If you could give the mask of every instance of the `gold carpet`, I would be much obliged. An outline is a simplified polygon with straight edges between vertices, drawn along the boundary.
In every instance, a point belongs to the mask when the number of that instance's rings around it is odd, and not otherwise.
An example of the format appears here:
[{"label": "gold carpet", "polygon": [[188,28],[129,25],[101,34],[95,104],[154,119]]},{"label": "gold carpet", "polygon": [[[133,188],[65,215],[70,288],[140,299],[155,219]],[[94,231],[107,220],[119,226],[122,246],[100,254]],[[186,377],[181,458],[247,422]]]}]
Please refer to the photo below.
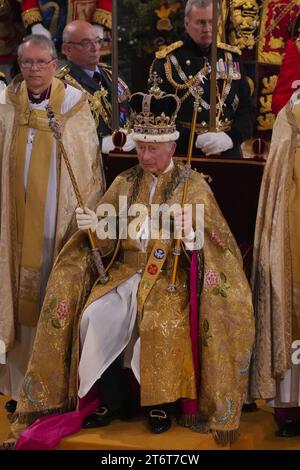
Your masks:
[{"label": "gold carpet", "polygon": [[[174,424],[168,432],[160,435],[150,434],[142,418],[130,423],[118,420],[114,421],[107,427],[90,430],[84,430],[62,440],[56,449],[63,450],[185,450],[203,450],[230,449],[230,447],[221,447],[216,445],[210,434],[198,434]],[[243,413],[241,423],[241,437],[231,446],[231,450],[300,450],[300,437],[292,438],[279,438],[274,435],[277,428],[273,418],[272,410],[258,401],[259,411],[251,413]],[[9,424],[4,407],[7,398],[0,395],[0,442],[7,438],[9,431]]]}]

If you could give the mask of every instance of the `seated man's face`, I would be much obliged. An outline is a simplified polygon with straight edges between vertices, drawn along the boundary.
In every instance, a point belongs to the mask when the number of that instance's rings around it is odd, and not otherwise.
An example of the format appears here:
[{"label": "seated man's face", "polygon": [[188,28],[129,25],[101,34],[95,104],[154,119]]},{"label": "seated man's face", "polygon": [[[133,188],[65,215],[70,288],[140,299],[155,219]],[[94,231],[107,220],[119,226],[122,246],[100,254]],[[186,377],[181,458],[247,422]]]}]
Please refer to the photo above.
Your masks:
[{"label": "seated man's face", "polygon": [[145,142],[136,142],[136,149],[139,162],[140,165],[144,171],[149,172],[153,174],[158,175],[164,172],[169,165],[174,154],[176,146],[175,142],[161,142],[157,143]]},{"label": "seated man's face", "polygon": [[67,59],[82,68],[94,70],[96,66],[100,60],[100,51],[101,41],[92,25],[88,25],[87,27],[82,28],[72,31],[72,34],[69,35],[68,42],[63,43],[62,51],[66,55]]},{"label": "seated man's face", "polygon": [[196,44],[201,47],[205,48],[210,46],[212,42],[212,28],[213,8],[212,4],[206,7],[197,7],[194,5],[191,10],[189,16],[186,16],[184,22],[186,31]]}]

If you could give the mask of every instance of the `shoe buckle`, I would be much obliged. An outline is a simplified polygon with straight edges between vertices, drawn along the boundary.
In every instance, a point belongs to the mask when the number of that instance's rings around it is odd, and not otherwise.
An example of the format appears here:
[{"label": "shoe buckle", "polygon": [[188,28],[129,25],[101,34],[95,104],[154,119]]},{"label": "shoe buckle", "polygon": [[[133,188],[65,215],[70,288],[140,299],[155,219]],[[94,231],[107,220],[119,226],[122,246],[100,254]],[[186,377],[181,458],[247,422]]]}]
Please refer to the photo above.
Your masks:
[{"label": "shoe buckle", "polygon": [[100,416],[106,416],[104,415],[108,414],[108,408],[104,406],[100,406],[102,407],[99,409],[100,410],[95,413]]},{"label": "shoe buckle", "polygon": [[167,419],[167,415],[165,411],[158,409],[152,409],[150,412],[150,417],[152,418]]}]

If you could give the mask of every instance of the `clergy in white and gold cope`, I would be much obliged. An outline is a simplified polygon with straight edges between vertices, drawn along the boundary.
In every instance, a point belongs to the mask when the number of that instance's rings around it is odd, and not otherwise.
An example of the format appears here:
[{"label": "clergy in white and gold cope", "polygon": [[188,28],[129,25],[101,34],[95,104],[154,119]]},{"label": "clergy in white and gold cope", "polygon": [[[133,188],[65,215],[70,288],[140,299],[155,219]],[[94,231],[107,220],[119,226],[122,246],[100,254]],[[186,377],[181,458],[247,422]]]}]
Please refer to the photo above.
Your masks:
[{"label": "clergy in white and gold cope", "polygon": [[300,210],[300,159],[299,140],[300,118],[300,93],[298,89],[278,114],[273,130],[270,150],[263,177],[260,194],[255,233],[252,281],[256,322],[256,337],[250,376],[250,392],[253,399],[268,399],[268,405],[274,407],[276,421],[279,426],[276,436],[283,437],[300,436],[300,370],[299,363],[300,317],[300,226],[299,222]]},{"label": "clergy in white and gold cope", "polygon": [[18,399],[30,355],[48,278],[55,258],[63,245],[76,229],[73,217],[77,202],[65,165],[48,124],[46,106],[50,105],[60,122],[63,143],[79,185],[83,200],[93,205],[103,192],[103,185],[99,146],[95,125],[85,98],[79,90],[53,77],[58,63],[54,44],[44,36],[33,35],[26,38],[19,47],[18,60],[22,75],[17,76],[0,95],[1,218],[0,259],[0,339],[5,346],[6,364],[0,366],[0,391],[14,400]]}]

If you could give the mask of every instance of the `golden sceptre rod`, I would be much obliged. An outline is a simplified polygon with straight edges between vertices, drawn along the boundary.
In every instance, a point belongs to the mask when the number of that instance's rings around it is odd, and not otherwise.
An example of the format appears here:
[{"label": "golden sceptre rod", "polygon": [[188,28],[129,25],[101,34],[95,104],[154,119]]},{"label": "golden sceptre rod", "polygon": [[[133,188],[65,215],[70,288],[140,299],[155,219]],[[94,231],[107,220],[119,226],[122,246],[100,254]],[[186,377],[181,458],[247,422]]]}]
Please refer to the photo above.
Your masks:
[{"label": "golden sceptre rod", "polygon": [[[192,155],[193,145],[196,126],[198,109],[199,108],[200,98],[203,90],[200,86],[195,84],[191,88],[191,92],[195,98],[194,103],[194,107],[191,128],[189,139],[187,160],[185,165],[184,176],[184,184],[181,205],[182,211],[186,202],[188,187],[188,183],[190,176]],[[173,253],[174,257],[171,276],[170,283],[168,287],[168,292],[174,292],[177,290],[176,285],[176,281],[178,265],[179,258],[181,251],[181,239],[177,238],[175,242]],[[200,82],[203,78],[201,76],[196,79]]]},{"label": "golden sceptre rod", "polygon": [[[70,163],[65,149],[62,140],[62,136],[60,128],[60,124],[53,111],[48,104],[46,107],[47,114],[49,121],[49,126],[52,131],[55,138],[58,144],[59,149],[63,157],[67,170],[69,174],[73,189],[75,193],[77,201],[80,207],[84,210],[84,204],[80,194],[77,182]],[[99,279],[101,283],[106,283],[109,278],[107,271],[104,266],[100,252],[98,248],[96,247],[92,231],[88,228],[87,232],[91,248],[92,257],[99,275]]]}]

